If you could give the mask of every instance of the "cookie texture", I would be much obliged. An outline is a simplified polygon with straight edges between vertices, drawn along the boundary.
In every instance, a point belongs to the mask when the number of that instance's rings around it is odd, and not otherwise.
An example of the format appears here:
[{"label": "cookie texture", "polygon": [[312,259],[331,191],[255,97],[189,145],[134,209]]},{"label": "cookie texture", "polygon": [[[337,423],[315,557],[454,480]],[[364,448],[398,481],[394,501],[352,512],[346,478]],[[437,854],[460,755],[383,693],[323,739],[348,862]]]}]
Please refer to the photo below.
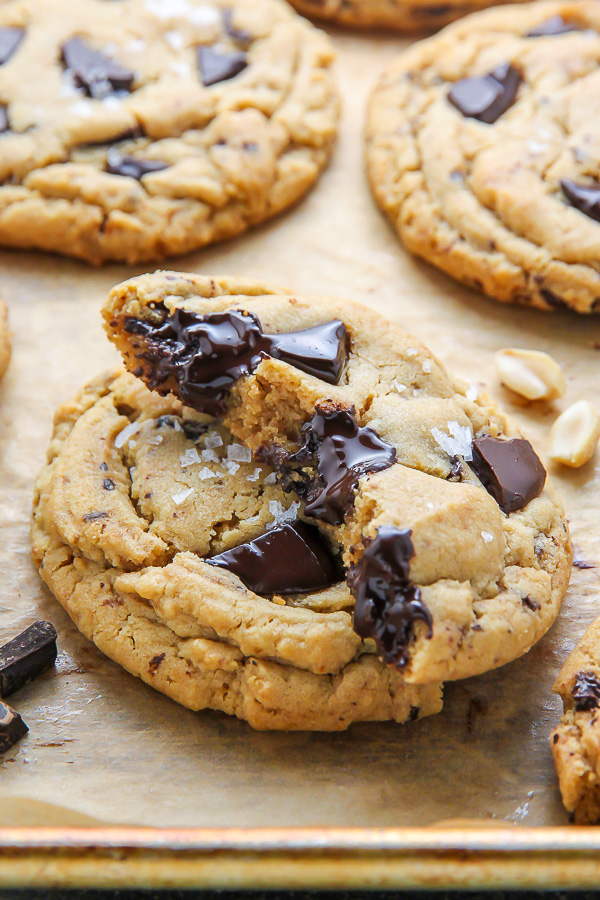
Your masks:
[{"label": "cookie texture", "polygon": [[577,824],[594,824],[600,820],[600,619],[596,619],[592,624],[565,663],[554,686],[555,692],[559,694],[563,702],[564,715],[560,723],[552,733],[550,741],[564,805]]},{"label": "cookie texture", "polygon": [[282,0],[137,0],[69,2],[62,0],[15,0],[0,7],[0,244],[69,254],[95,264],[114,259],[131,263],[183,253],[235,235],[291,206],[310,188],[328,161],[336,134],[338,101],[332,75],[333,51],[326,37],[290,10]]},{"label": "cookie texture", "polygon": [[[197,411],[215,395],[200,392],[203,358],[211,363],[219,352],[218,330],[252,318],[263,328],[257,344],[273,333],[281,348],[289,333],[306,334],[335,321],[343,323],[347,340],[342,375],[329,383],[304,369],[306,358],[294,363],[259,352],[244,375],[238,366],[221,399],[220,417],[227,429],[253,451],[256,460],[272,463],[281,486],[299,505],[299,516],[314,523],[340,555],[361,614],[355,614],[355,629],[379,654],[400,669],[406,682],[421,684],[471,676],[508,662],[528,650],[552,624],[566,590],[571,568],[571,547],[562,507],[535,453],[500,410],[456,378],[452,377],[420,342],[365,307],[328,298],[307,300],[272,286],[246,280],[161,272],[136,278],[114,288],[104,308],[106,328],[122,354],[127,368],[167,398],[181,394]],[[479,457],[490,456],[489,447],[519,455],[524,446],[536,462],[536,475],[518,497],[501,490],[517,471],[532,474],[526,463],[510,460],[506,472],[495,462],[487,468]],[[386,585],[387,599],[368,595],[377,578]],[[197,348],[186,356],[186,342]]]},{"label": "cookie texture", "polygon": [[335,22],[352,27],[368,29],[378,28],[397,31],[402,33],[428,31],[437,29],[468,13],[499,3],[508,2],[508,0],[450,0],[444,3],[436,3],[429,0],[291,0],[293,6],[302,14],[318,20]]},{"label": "cookie texture", "polygon": [[11,350],[11,343],[9,330],[7,309],[4,303],[0,299],[0,381],[6,371],[10,360]]},{"label": "cookie texture", "polygon": [[569,308],[581,313],[600,312],[600,158],[596,136],[597,81],[600,58],[600,8],[593,0],[520,4],[479,13],[410,48],[384,73],[370,101],[366,142],[367,167],[374,195],[408,249],[464,283],[500,301],[526,304],[543,309]]}]

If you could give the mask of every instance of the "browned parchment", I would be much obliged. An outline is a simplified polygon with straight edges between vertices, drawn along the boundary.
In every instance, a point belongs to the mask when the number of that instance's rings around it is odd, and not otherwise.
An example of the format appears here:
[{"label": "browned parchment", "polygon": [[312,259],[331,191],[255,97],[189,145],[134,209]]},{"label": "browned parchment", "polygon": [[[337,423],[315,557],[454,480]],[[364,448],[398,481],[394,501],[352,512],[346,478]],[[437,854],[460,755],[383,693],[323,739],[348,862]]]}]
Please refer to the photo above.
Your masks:
[{"label": "browned parchment", "polygon": [[[42,615],[54,621],[61,635],[59,667],[12,699],[32,729],[29,736],[0,761],[0,825],[105,822],[163,826],[424,825],[458,816],[529,825],[564,824],[548,745],[548,732],[560,714],[550,687],[564,657],[590,621],[600,614],[600,458],[578,472],[557,472],[555,477],[570,516],[577,557],[599,567],[576,571],[562,615],[546,639],[522,660],[481,678],[448,686],[443,714],[410,726],[360,725],[341,735],[253,733],[246,725],[218,714],[186,711],[119,669],[80,637],[60,607],[44,589],[29,559],[28,525],[32,479],[44,459],[54,407],[96,373],[118,361],[101,330],[98,308],[110,286],[136,272],[115,265],[96,272],[69,260],[5,252],[0,254],[0,282],[15,334],[13,361],[0,391],[0,640]],[[582,397],[600,404],[600,352],[591,346],[600,339],[600,321],[502,307],[454,285],[449,279],[408,257],[374,207],[363,176],[362,127],[366,95],[381,68],[403,46],[399,40],[332,32],[340,53],[339,76],[345,100],[342,136],[332,166],[309,198],[289,214],[237,241],[171,262],[170,267],[212,273],[244,274],[274,280],[301,292],[346,296],[373,306],[424,339],[445,363],[470,381],[485,386],[513,412],[543,453],[556,410]],[[547,350],[564,366],[569,382],[567,397],[555,408],[519,406],[495,381],[492,352],[505,345]]]}]

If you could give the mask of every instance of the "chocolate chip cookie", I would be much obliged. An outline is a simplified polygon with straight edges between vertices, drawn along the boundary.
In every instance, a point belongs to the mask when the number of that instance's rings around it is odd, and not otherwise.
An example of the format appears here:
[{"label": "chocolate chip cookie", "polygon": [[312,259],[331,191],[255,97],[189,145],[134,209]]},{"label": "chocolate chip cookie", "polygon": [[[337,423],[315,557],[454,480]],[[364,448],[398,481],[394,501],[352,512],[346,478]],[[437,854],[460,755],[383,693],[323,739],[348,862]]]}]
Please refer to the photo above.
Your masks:
[{"label": "chocolate chip cookie", "polygon": [[525,4],[490,10],[473,16],[410,48],[383,75],[371,99],[367,130],[367,164],[374,195],[408,249],[464,283],[500,301],[526,304],[544,309],[568,308],[583,313],[600,311],[600,162],[596,83],[600,59],[600,6],[593,0]]},{"label": "chocolate chip cookie", "polygon": [[10,332],[9,331],[7,309],[4,303],[0,299],[0,380],[1,380],[8,366],[10,360],[11,350]]},{"label": "chocolate chip cookie", "polygon": [[192,411],[173,398],[162,398],[129,374],[119,373],[99,378],[57,411],[48,462],[37,481],[32,532],[33,555],[43,578],[80,629],[107,655],[154,687],[191,709],[213,708],[245,719],[256,729],[343,730],[354,721],[393,719],[402,723],[440,710],[441,685],[407,685],[399,672],[384,664],[352,628],[353,597],[345,584],[338,551],[313,524],[298,519],[299,502],[283,491],[270,467],[260,462],[218,421]]},{"label": "chocolate chip cookie", "polygon": [[600,820],[600,620],[598,618],[588,629],[582,639],[566,661],[554,686],[554,690],[560,695],[564,706],[564,715],[561,722],[551,735],[551,745],[564,804],[577,824],[594,824]]},{"label": "chocolate chip cookie", "polygon": [[113,289],[104,308],[106,327],[133,375],[146,383],[155,397],[177,398],[190,414],[215,416],[253,455],[255,465],[268,464],[284,495],[298,504],[299,519],[315,527],[340,560],[352,598],[354,632],[408,682],[422,684],[471,676],[506,663],[528,650],[553,623],[568,584],[571,564],[570,542],[563,512],[536,452],[498,408],[449,374],[421,343],[367,308],[329,298],[311,301],[255,281],[161,272],[133,279]]},{"label": "chocolate chip cookie", "polygon": [[95,264],[114,259],[131,263],[183,253],[235,235],[291,206],[311,187],[328,160],[336,134],[338,101],[331,74],[333,53],[327,38],[290,10],[281,0],[89,0],[17,0],[0,7],[0,244],[69,254]]}]

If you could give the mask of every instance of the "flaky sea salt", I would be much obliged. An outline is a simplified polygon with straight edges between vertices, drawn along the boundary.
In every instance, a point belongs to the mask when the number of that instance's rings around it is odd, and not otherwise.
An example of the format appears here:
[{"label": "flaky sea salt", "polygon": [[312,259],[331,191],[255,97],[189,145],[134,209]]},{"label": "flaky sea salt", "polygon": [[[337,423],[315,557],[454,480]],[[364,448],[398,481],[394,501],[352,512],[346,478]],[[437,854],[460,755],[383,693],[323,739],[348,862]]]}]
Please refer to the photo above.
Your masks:
[{"label": "flaky sea salt", "polygon": [[219,447],[223,445],[223,440],[221,436],[217,433],[207,433],[204,442],[204,446],[208,449],[213,449]]},{"label": "flaky sea salt", "polygon": [[190,448],[192,449],[188,449],[179,457],[180,461],[181,468],[185,468],[187,467],[201,462],[200,456],[195,448]]},{"label": "flaky sea salt", "polygon": [[413,357],[417,355],[418,351],[417,349],[413,348],[408,348],[406,351],[406,355],[410,357]]},{"label": "flaky sea salt", "polygon": [[191,11],[189,0],[145,0],[145,6],[147,11],[158,18],[167,20],[179,16],[188,16]]},{"label": "flaky sea salt", "polygon": [[432,362],[429,360],[424,360],[422,367],[424,372],[427,374],[431,373],[432,369]]},{"label": "flaky sea salt", "polygon": [[491,533],[486,531],[482,531],[481,536],[484,542],[486,543],[490,543],[493,539],[494,535]]},{"label": "flaky sea salt", "polygon": [[466,392],[466,398],[471,402],[476,402],[479,396],[479,391],[476,386],[471,385]]},{"label": "flaky sea salt", "polygon": [[252,454],[249,448],[244,447],[240,444],[232,444],[227,447],[227,458],[239,462],[250,462],[252,459]]},{"label": "flaky sea salt", "polygon": [[398,393],[402,393],[406,391],[407,390],[407,386],[403,384],[396,380],[392,381],[393,386]]},{"label": "flaky sea salt", "polygon": [[126,44],[123,48],[126,54],[137,53],[143,52],[146,47],[146,42],[141,39],[137,39],[131,41]]},{"label": "flaky sea salt", "polygon": [[172,72],[178,76],[183,78],[190,74],[191,70],[190,66],[187,62],[174,60],[169,63],[169,67]]},{"label": "flaky sea salt", "polygon": [[123,105],[123,101],[118,97],[112,96],[110,95],[103,98],[101,102],[103,106],[107,109],[112,109],[114,110],[121,109]]},{"label": "flaky sea salt", "polygon": [[270,528],[294,521],[297,517],[297,513],[300,506],[300,502],[293,502],[287,510],[283,506],[278,500],[271,500],[269,503],[269,511],[273,517],[273,521],[269,526]]},{"label": "flaky sea salt", "polygon": [[198,478],[201,480],[207,480],[216,477],[217,473],[207,467],[205,467],[198,472]]},{"label": "flaky sea salt", "polygon": [[181,51],[184,45],[184,41],[183,37],[181,33],[176,31],[166,31],[164,34],[165,39],[169,45],[174,51]]},{"label": "flaky sea salt", "polygon": [[431,429],[432,435],[440,447],[451,457],[460,456],[467,460],[472,460],[472,432],[469,426],[464,426],[453,420],[448,422],[447,425],[449,434],[445,433],[436,427]]},{"label": "flaky sea salt", "polygon": [[225,468],[226,468],[230,475],[234,475],[238,470],[240,468],[239,464],[232,460],[226,460],[224,463]]},{"label": "flaky sea salt", "polygon": [[187,488],[175,494],[171,495],[171,499],[176,505],[180,505],[194,493],[193,488]]},{"label": "flaky sea salt", "polygon": [[261,468],[256,468],[252,474],[247,476],[246,480],[250,482],[254,482],[257,481],[260,476],[261,472]]},{"label": "flaky sea salt", "polygon": [[212,6],[203,5],[191,10],[187,15],[188,21],[193,25],[200,27],[211,25],[213,25],[220,21],[220,17],[217,11]]},{"label": "flaky sea salt", "polygon": [[91,117],[93,114],[93,109],[90,101],[83,99],[81,99],[72,104],[68,107],[68,111],[74,115],[84,118]]},{"label": "flaky sea salt", "polygon": [[141,422],[133,422],[126,426],[115,438],[114,444],[117,449],[121,449],[141,428]]},{"label": "flaky sea salt", "polygon": [[277,480],[276,473],[273,472],[266,476],[264,480],[264,484],[267,485],[273,485],[277,483]]},{"label": "flaky sea salt", "polygon": [[208,448],[203,450],[202,450],[200,455],[203,462],[212,462],[219,463],[219,458],[213,449]]}]

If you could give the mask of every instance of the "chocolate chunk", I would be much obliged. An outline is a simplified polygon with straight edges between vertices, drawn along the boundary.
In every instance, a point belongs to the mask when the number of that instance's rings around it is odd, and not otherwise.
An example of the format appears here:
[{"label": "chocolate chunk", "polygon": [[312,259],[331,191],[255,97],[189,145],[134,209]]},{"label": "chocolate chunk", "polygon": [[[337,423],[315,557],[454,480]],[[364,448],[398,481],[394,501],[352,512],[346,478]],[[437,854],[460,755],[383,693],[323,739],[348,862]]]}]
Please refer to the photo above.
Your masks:
[{"label": "chocolate chunk", "polygon": [[223,412],[227,395],[237,380],[253,371],[265,355],[275,357],[329,383],[338,383],[347,358],[348,342],[345,325],[338,320],[301,332],[273,335],[264,335],[257,315],[237,310],[203,316],[177,308],[174,313],[157,325],[130,317],[125,324],[126,331],[144,338],[144,359],[150,363],[151,371],[146,379],[152,389],[158,389],[170,379],[176,379],[180,398],[188,405],[201,412],[217,415]]},{"label": "chocolate chunk", "polygon": [[236,27],[233,21],[233,10],[229,8],[222,10],[223,23],[226,32],[231,39],[242,46],[247,47],[253,42],[254,38],[248,31]]},{"label": "chocolate chunk", "polygon": [[93,98],[101,99],[119,91],[130,92],[132,88],[135,76],[133,72],[107,56],[91,47],[81,37],[73,37],[62,46],[62,58],[66,68],[72,72],[76,84],[84,89],[87,95]]},{"label": "chocolate chunk", "polygon": [[0,27],[0,65],[5,64],[13,55],[23,39],[25,32],[24,28],[16,27]]},{"label": "chocolate chunk", "polygon": [[368,542],[363,557],[348,571],[347,582],[356,600],[354,615],[354,629],[362,638],[374,638],[379,654],[385,662],[401,669],[408,663],[408,650],[417,621],[423,621],[428,627],[428,637],[432,636],[432,616],[422,599],[421,590],[410,582],[410,560],[414,554],[410,529],[403,530],[393,526],[384,526],[379,529],[375,538]]},{"label": "chocolate chunk", "polygon": [[542,492],[546,478],[546,472],[541,462],[529,442],[524,439],[503,440],[492,437],[482,437],[473,441],[473,459],[470,465],[482,484],[495,500],[503,511],[507,514],[523,508]]},{"label": "chocolate chunk", "polygon": [[298,453],[289,456],[286,465],[293,467],[295,463],[315,465],[317,469],[318,480],[306,493],[305,515],[333,524],[341,524],[354,499],[354,492],[361,476],[388,468],[397,460],[395,448],[381,439],[372,428],[358,426],[353,410],[322,406],[317,407],[312,419],[302,427],[302,445]]},{"label": "chocolate chunk", "polygon": [[236,76],[246,68],[248,64],[246,54],[241,51],[230,51],[218,50],[214,47],[198,46],[197,51],[198,66],[204,86],[210,86],[223,81],[229,80]]},{"label": "chocolate chunk", "polygon": [[547,36],[557,36],[566,33],[581,30],[577,25],[565,21],[561,15],[554,15],[529,31],[526,36],[531,38]]},{"label": "chocolate chunk", "polygon": [[300,521],[275,527],[253,540],[205,561],[211,565],[226,569],[236,574],[249,589],[260,595],[305,593],[324,589],[340,581],[341,576],[334,558],[323,541],[317,528]]},{"label": "chocolate chunk", "polygon": [[134,178],[139,181],[146,175],[155,172],[163,170],[169,167],[169,164],[158,160],[152,160],[136,158],[129,155],[124,155],[112,148],[107,155],[106,171],[110,174]]},{"label": "chocolate chunk", "polygon": [[27,683],[54,664],[57,656],[57,649],[56,645],[57,633],[51,622],[37,621],[18,636],[0,648],[0,697],[6,697],[23,687]]},{"label": "chocolate chunk", "polygon": [[500,117],[515,101],[519,87],[522,81],[522,73],[507,62],[484,76],[468,78],[457,81],[449,91],[448,99],[464,116],[474,118],[486,124],[494,124]]},{"label": "chocolate chunk", "polygon": [[7,132],[10,128],[8,116],[8,109],[6,105],[0,104],[0,134]]},{"label": "chocolate chunk", "polygon": [[582,672],[577,674],[574,685],[571,691],[576,711],[591,711],[600,707],[600,680],[594,672]]},{"label": "chocolate chunk", "polygon": [[589,217],[600,222],[600,183],[595,181],[588,184],[581,184],[568,179],[563,179],[560,183],[564,193],[571,205]]},{"label": "chocolate chunk", "polygon": [[6,704],[0,701],[0,753],[5,753],[23,737],[27,734],[29,729],[16,711]]}]

